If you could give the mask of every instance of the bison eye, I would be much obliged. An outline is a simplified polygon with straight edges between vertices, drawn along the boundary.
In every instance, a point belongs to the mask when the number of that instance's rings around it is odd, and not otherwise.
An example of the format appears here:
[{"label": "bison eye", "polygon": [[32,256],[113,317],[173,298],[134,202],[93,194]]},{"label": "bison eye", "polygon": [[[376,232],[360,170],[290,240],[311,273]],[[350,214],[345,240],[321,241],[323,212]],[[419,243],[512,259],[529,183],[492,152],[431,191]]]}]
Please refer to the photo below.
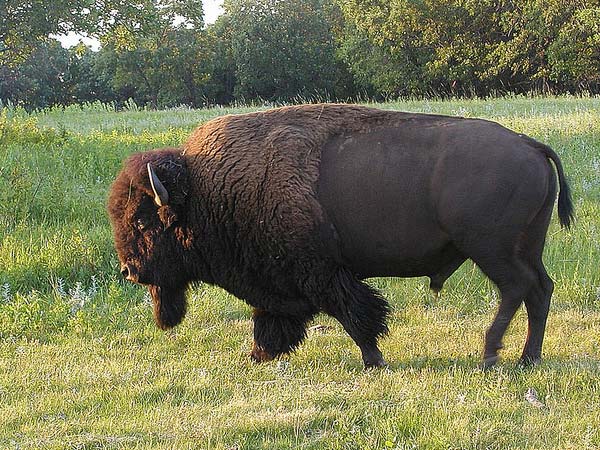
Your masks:
[{"label": "bison eye", "polygon": [[145,222],[141,219],[137,219],[135,223],[136,228],[140,231],[142,231],[147,228],[147,226]]}]

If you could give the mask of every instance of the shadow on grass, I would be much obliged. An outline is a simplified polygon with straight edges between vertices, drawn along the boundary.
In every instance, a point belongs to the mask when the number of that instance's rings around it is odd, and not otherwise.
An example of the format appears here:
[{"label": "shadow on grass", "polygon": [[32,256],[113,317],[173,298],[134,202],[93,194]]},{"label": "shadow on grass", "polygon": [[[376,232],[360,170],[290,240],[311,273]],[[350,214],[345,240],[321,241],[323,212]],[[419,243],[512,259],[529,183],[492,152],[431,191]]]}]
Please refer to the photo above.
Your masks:
[{"label": "shadow on grass", "polygon": [[[483,369],[480,365],[481,359],[475,355],[452,358],[448,358],[440,356],[430,356],[424,355],[399,359],[386,359],[387,367],[383,368],[366,369],[366,372],[378,373],[380,371],[403,372],[427,371],[439,373],[456,371],[469,372],[494,373],[498,371],[520,373],[529,373],[539,371],[551,371],[557,373],[571,373],[575,370],[595,372],[600,371],[600,359],[589,355],[575,355],[571,357],[547,356],[539,365],[524,365],[518,359],[512,358],[500,359],[498,363],[492,367]],[[359,356],[341,361],[345,371],[365,371],[364,367]]]},{"label": "shadow on grass", "polygon": [[397,361],[392,361],[388,360],[389,369],[393,371],[416,370],[421,370],[446,371],[454,369],[475,370],[479,368],[480,359],[473,356],[455,358],[433,357],[428,356],[419,356]]},{"label": "shadow on grass", "polygon": [[550,371],[558,373],[571,373],[575,370],[580,370],[594,372],[600,371],[600,359],[585,355],[581,356],[577,355],[569,358],[554,356],[549,356],[543,359],[541,363],[537,365],[525,365],[516,359],[501,359],[494,367],[483,369],[479,366],[481,361],[478,357],[471,356],[452,358],[420,356],[398,361],[388,361],[389,366],[388,370],[395,372],[418,370],[416,371],[425,370],[437,372],[443,372],[456,370],[467,371],[479,371],[483,373],[493,373],[499,371],[521,373],[530,373],[538,371]]}]

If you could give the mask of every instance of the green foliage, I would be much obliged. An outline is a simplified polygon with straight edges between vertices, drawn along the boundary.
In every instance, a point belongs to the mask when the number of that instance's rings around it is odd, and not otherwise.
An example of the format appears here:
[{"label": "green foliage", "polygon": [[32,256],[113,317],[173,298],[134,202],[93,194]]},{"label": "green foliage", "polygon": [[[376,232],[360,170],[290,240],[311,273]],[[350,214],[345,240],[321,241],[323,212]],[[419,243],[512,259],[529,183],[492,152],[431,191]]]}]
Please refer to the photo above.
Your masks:
[{"label": "green foliage", "polygon": [[577,10],[570,20],[563,25],[556,40],[551,45],[549,51],[549,58],[552,68],[552,74],[555,80],[572,88],[578,88],[591,89],[600,85],[600,8],[590,8]]},{"label": "green foliage", "polygon": [[[579,61],[580,54],[588,55],[580,72],[594,76],[597,48],[594,44],[594,13],[585,7],[586,1],[531,0],[509,1],[473,1],[437,0],[418,2],[401,0],[390,3],[383,1],[338,0],[347,21],[346,31],[342,39],[345,59],[358,79],[387,95],[417,96],[428,95],[475,95],[484,96],[496,92],[551,91],[554,87],[550,76],[553,70],[558,74],[565,70],[550,64],[574,65],[565,61],[566,54],[570,54],[573,61]],[[556,57],[549,58],[553,48]],[[583,44],[576,38],[584,38]]]},{"label": "green foliage", "polygon": [[[103,20],[98,33],[104,44],[111,44],[118,52],[135,50],[137,48],[147,48],[156,49],[157,37],[169,30],[180,29],[200,30],[203,26],[203,12],[201,0],[141,0],[134,3],[124,0],[106,0],[101,11]],[[146,42],[149,38],[151,43]]]},{"label": "green foliage", "polygon": [[372,84],[376,90],[388,95],[439,95],[449,93],[478,93],[478,75],[485,70],[483,54],[487,46],[492,44],[498,28],[494,23],[498,2],[459,2],[452,0],[438,0],[427,2],[398,1],[393,3],[383,2],[371,2],[365,6],[362,2],[351,0],[341,0],[340,4],[347,20],[346,34],[343,38],[343,54],[355,73],[363,82]]},{"label": "green foliage", "polygon": [[176,102],[197,105],[201,104],[201,85],[208,76],[208,61],[210,57],[202,30],[203,22],[202,2],[198,0],[172,0],[168,1],[147,0],[134,4],[119,2],[118,7],[113,6],[113,12],[111,16],[114,21],[102,36],[103,47],[98,58],[98,67],[102,74],[102,78],[110,82],[114,89],[125,93],[124,98],[132,97],[141,104],[149,104],[155,108],[159,106],[171,105]]},{"label": "green foliage", "polygon": [[208,104],[227,104],[233,100],[233,89],[235,77],[228,36],[230,32],[220,19],[216,24],[201,30],[178,27],[166,29],[152,37],[137,40],[134,49],[118,48],[113,44],[107,44],[96,54],[94,68],[100,79],[116,91],[116,101],[122,103],[131,98],[136,103],[153,107],[169,107],[183,104],[196,107]]},{"label": "green foliage", "polygon": [[552,89],[550,75],[551,69],[548,57],[549,48],[556,39],[561,27],[581,6],[582,1],[538,0],[522,0],[515,3],[514,7],[501,14],[499,18],[502,28],[502,39],[489,55],[489,67],[487,75],[491,80],[497,76],[502,76],[505,83],[517,86],[523,86],[518,91],[531,89],[547,92]]},{"label": "green foliage", "polygon": [[236,86],[235,91],[236,97],[243,99],[289,100],[295,98],[326,97],[330,95],[335,97],[347,95],[347,92],[336,92],[336,85],[343,69],[336,62],[332,20],[333,8],[327,0],[302,0],[282,1],[260,0],[228,0],[224,5],[230,31],[232,60],[235,66]]},{"label": "green foliage", "polygon": [[[224,13],[214,24],[204,27],[201,0],[143,0],[133,3],[122,0],[103,0],[90,6],[90,0],[52,2],[47,18],[40,2],[16,3],[12,0],[0,4],[0,61],[0,100],[33,109],[53,105],[100,101],[122,106],[131,102],[152,108],[257,102],[288,102],[369,98],[424,97],[483,97],[497,94],[539,92],[597,92],[600,87],[600,42],[598,6],[596,0],[520,0],[516,1],[468,0],[387,1],[331,0],[226,0]],[[93,53],[82,44],[68,51],[48,42],[47,33],[76,30],[101,39],[101,51]]]},{"label": "green foliage", "polygon": [[[18,104],[41,108],[58,103],[69,97],[69,87],[65,81],[65,75],[69,69],[69,53],[61,47],[58,41],[41,45],[34,48],[29,56],[18,66],[3,65],[0,69],[0,95]],[[44,60],[44,64],[39,63]]]},{"label": "green foliage", "polygon": [[108,102],[114,99],[115,95],[111,87],[96,70],[96,55],[82,44],[71,51],[65,49],[56,41],[51,41],[46,43],[42,43],[33,49],[30,55],[26,57],[22,63],[16,66],[5,65],[0,67],[0,100],[8,101],[14,104],[23,106],[29,109],[43,108],[54,105],[64,105],[94,101]]},{"label": "green foliage", "polygon": [[208,98],[214,103],[222,105],[232,103],[235,98],[236,74],[234,58],[231,44],[233,40],[233,32],[228,15],[222,15],[211,25],[207,29],[207,37],[209,42],[213,43],[213,61],[211,75],[211,84],[213,88]]},{"label": "green foliage", "polygon": [[94,12],[96,8],[96,2],[92,0],[34,0],[30,1],[14,0],[1,0],[0,5],[0,65],[14,66],[26,59],[29,55],[38,45],[40,41],[47,41],[50,33],[60,34],[72,31],[79,31],[83,32],[93,30],[98,17]]}]

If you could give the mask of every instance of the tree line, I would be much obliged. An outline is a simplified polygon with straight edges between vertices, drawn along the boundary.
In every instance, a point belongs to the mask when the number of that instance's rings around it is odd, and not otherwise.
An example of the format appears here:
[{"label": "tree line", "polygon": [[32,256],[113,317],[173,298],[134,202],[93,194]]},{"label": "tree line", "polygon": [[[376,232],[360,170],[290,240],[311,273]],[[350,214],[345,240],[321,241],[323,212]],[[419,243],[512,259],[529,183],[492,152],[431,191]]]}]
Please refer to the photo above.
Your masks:
[{"label": "tree line", "polygon": [[[207,27],[203,22],[202,0],[69,0],[35,1],[7,0],[0,5],[0,100],[32,108],[98,101],[120,105],[132,99],[139,105],[166,107],[185,104],[195,107],[217,104],[319,100],[350,100],[358,98],[484,96],[531,92],[600,92],[600,5],[597,0],[371,0],[224,0],[224,14]],[[71,31],[95,37],[102,42],[98,52],[80,44],[67,50],[48,35]]]}]

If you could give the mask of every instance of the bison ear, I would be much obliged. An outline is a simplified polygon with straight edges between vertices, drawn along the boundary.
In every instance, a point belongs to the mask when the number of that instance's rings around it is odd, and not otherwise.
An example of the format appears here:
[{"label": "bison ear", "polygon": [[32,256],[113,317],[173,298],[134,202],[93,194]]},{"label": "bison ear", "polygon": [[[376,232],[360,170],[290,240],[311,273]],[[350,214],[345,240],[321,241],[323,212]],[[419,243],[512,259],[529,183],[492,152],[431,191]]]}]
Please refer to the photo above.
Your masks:
[{"label": "bison ear", "polygon": [[163,206],[167,205],[169,200],[169,196],[168,192],[155,173],[150,163],[147,163],[147,169],[149,178],[152,189],[154,193],[154,199],[155,203],[159,206]]}]

